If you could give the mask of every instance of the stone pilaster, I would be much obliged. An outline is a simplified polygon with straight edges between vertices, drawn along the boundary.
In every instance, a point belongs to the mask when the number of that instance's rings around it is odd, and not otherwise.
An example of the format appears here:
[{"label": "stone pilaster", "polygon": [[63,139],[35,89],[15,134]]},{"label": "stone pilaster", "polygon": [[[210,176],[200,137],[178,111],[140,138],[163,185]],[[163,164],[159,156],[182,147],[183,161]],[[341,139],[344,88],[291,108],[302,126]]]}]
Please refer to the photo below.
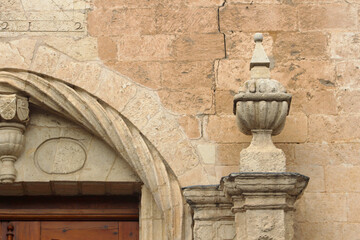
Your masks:
[{"label": "stone pilaster", "polygon": [[16,178],[16,170],[14,164],[17,159],[20,155],[23,149],[24,145],[24,137],[25,127],[29,119],[28,99],[24,97],[17,94],[11,94],[5,93],[0,95],[0,159],[2,163],[0,171],[0,179],[2,183],[12,183]]},{"label": "stone pilaster", "polygon": [[233,204],[232,210],[235,215],[236,235],[236,240],[289,240],[293,239],[293,220],[294,204],[296,200],[301,194],[305,188],[308,182],[308,177],[294,173],[236,173],[222,179],[220,187],[232,200]]},{"label": "stone pilaster", "polygon": [[191,207],[193,211],[193,218],[194,224],[193,239],[198,240],[206,240],[210,239],[219,240],[233,240],[235,236],[235,232],[234,215],[231,210],[232,206],[231,200],[226,196],[222,190],[219,190],[218,186],[194,186],[192,187],[188,187],[184,189],[184,195],[187,202]]}]

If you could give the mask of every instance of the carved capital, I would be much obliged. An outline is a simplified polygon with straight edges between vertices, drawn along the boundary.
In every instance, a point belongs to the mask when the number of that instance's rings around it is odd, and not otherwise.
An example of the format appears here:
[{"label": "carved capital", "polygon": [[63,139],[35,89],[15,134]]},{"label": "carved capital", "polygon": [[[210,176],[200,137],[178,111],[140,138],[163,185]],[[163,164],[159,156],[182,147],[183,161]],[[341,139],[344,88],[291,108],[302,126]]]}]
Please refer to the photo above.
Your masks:
[{"label": "carved capital", "polygon": [[309,178],[303,175],[296,173],[234,173],[222,178],[220,186],[228,197],[232,198],[233,202],[237,202],[237,210],[241,211],[251,209],[266,209],[268,208],[273,209],[277,208],[282,209],[292,209],[295,201],[302,193],[308,184]]},{"label": "carved capital", "polygon": [[0,178],[1,182],[6,183],[11,183],[15,181],[16,177],[16,170],[14,164],[17,159],[20,155],[23,149],[25,140],[24,138],[25,126],[29,120],[29,108],[28,99],[24,97],[17,94],[0,94],[0,159],[2,163],[0,174]]},{"label": "carved capital", "polygon": [[218,186],[191,186],[183,189],[184,196],[187,202],[191,207],[194,211],[194,220],[218,220],[233,219],[234,217],[231,211],[232,204],[231,199],[226,196],[223,191],[218,188]]},{"label": "carved capital", "polygon": [[28,122],[29,118],[29,108],[28,99],[25,97],[21,96],[17,94],[0,94],[0,119],[3,121],[8,121],[22,123],[26,124]]}]

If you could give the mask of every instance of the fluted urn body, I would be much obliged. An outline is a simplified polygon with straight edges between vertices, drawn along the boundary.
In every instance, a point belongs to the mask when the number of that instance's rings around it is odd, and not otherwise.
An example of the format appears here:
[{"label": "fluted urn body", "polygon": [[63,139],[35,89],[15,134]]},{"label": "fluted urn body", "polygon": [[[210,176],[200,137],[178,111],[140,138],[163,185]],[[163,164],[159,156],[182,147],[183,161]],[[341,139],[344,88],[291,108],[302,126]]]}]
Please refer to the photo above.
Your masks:
[{"label": "fluted urn body", "polygon": [[16,171],[14,167],[15,162],[22,152],[24,145],[24,136],[25,126],[21,124],[17,123],[8,123],[0,123],[0,159],[2,162],[2,167],[0,172],[1,180],[3,183],[12,182],[16,177]]},{"label": "fluted urn body", "polygon": [[251,75],[251,79],[246,81],[244,85],[234,97],[234,114],[236,114],[237,124],[241,132],[248,135],[253,135],[252,141],[249,147],[241,151],[240,156],[240,172],[282,172],[286,171],[286,159],[282,150],[275,147],[270,136],[279,134],[284,127],[287,114],[288,116],[291,100],[291,95],[287,93],[285,88],[277,81],[270,78],[270,62],[261,43],[263,38],[261,34],[255,34],[254,38],[256,43],[254,53],[250,65]]},{"label": "fluted urn body", "polygon": [[235,95],[234,102],[234,112],[236,115],[237,123],[239,128],[244,134],[251,135],[253,130],[271,130],[271,135],[276,135],[280,133],[284,126],[286,117],[288,115],[291,99],[291,95],[286,93],[285,88],[280,83],[275,80],[269,79],[252,79],[247,81],[239,93]]}]

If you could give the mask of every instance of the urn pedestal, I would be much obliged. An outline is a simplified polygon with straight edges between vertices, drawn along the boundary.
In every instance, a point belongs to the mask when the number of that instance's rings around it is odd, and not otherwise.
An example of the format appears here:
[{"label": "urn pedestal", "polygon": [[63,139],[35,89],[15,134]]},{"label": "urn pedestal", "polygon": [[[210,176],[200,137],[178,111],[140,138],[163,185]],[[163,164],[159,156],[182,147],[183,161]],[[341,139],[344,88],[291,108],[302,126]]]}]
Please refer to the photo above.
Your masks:
[{"label": "urn pedestal", "polygon": [[309,178],[300,174],[294,173],[235,173],[221,179],[220,187],[233,202],[232,212],[235,214],[236,236],[236,240],[292,240],[294,235],[293,225],[294,209],[294,203],[300,197],[308,182]]}]

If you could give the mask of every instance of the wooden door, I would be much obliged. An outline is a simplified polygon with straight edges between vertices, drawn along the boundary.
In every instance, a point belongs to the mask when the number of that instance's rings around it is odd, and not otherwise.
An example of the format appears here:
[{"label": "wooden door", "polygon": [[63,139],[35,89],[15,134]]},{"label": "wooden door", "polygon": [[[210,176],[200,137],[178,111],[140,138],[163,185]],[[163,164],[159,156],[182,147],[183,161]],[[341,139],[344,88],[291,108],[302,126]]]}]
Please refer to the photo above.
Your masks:
[{"label": "wooden door", "polygon": [[0,197],[0,240],[139,240],[139,225],[138,221],[139,213],[139,200],[138,196],[129,197],[117,196],[119,197],[93,196],[71,197]]},{"label": "wooden door", "polygon": [[[130,221],[10,221],[12,222],[5,221],[1,222],[0,239],[3,240],[139,240],[138,231],[138,222]],[[14,230],[10,231],[9,226]],[[6,236],[10,234],[11,236]]]}]

